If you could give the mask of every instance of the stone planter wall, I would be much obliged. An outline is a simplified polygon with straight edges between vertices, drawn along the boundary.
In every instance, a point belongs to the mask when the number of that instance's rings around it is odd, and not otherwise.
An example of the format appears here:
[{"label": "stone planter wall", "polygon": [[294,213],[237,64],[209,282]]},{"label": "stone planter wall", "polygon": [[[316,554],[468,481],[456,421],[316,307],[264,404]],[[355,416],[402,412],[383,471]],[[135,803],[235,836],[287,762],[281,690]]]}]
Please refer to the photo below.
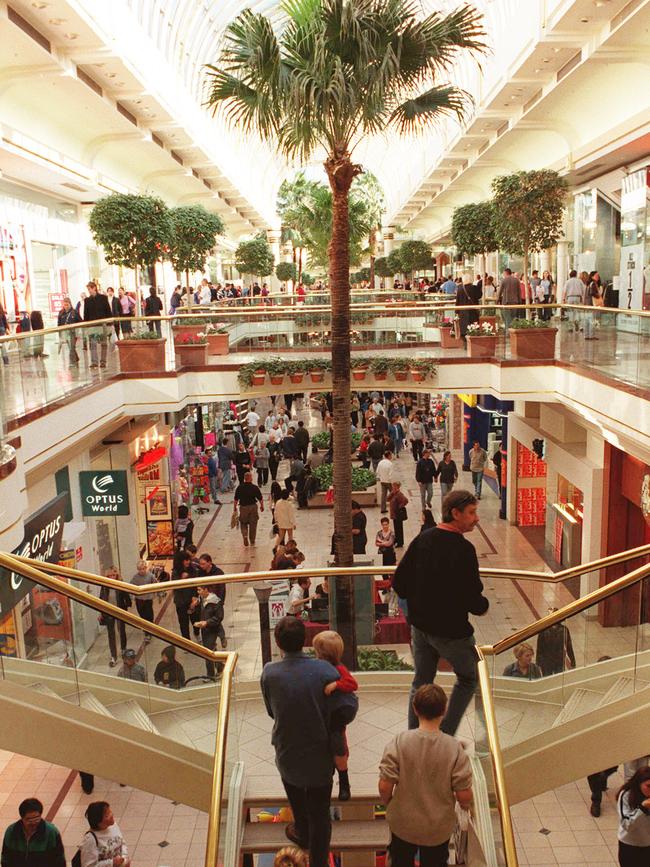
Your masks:
[{"label": "stone planter wall", "polygon": [[485,335],[481,336],[467,335],[467,351],[468,357],[475,358],[495,357],[496,353],[496,345],[497,339],[496,335],[492,336]]},{"label": "stone planter wall", "polygon": [[514,329],[510,328],[509,334],[511,353],[514,358],[547,360],[555,358],[555,345],[557,328],[540,328]]},{"label": "stone planter wall", "polygon": [[165,369],[165,338],[155,340],[121,340],[117,342],[120,368],[121,372],[126,373],[150,371],[160,371]]},{"label": "stone planter wall", "polygon": [[198,367],[208,365],[208,343],[200,344],[176,345],[175,350],[179,365],[182,367]]}]

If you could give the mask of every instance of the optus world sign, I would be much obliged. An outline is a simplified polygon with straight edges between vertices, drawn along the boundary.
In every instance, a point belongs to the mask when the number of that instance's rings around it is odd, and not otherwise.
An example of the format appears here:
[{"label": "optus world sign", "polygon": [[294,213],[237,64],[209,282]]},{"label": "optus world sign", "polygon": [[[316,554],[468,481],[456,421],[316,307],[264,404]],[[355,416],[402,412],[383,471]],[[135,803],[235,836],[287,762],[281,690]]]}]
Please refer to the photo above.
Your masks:
[{"label": "optus world sign", "polygon": [[123,470],[101,470],[97,471],[83,471],[79,473],[80,490],[83,516],[124,516],[130,514],[128,494],[127,472]]}]

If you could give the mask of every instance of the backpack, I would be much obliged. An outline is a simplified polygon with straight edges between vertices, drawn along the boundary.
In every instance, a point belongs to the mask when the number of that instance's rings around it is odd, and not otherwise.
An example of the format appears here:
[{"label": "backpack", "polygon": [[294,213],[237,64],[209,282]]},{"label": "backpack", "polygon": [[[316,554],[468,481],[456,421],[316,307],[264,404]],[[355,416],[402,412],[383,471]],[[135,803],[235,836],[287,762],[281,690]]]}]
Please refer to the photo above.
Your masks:
[{"label": "backpack", "polygon": [[[71,860],[71,867],[81,867],[81,851],[79,847],[74,855]],[[96,836],[92,830],[89,830],[86,834],[90,833],[93,837],[97,846],[98,846],[98,841]]]}]

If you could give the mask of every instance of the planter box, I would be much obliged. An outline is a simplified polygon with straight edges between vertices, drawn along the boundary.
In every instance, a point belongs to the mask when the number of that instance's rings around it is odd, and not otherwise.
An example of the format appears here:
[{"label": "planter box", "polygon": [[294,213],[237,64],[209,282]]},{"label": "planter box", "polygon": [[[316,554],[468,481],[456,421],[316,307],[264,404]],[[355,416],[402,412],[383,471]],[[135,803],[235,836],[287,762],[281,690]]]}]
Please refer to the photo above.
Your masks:
[{"label": "planter box", "polygon": [[175,350],[179,363],[180,367],[195,367],[206,366],[208,363],[208,343],[200,344],[176,345]]},{"label": "planter box", "polygon": [[440,327],[441,343],[441,348],[463,348],[464,344],[462,337],[456,338],[453,334],[453,330],[448,327]]},{"label": "planter box", "polygon": [[279,374],[273,375],[269,374],[270,383],[274,385],[282,385],[284,381],[284,374]]},{"label": "planter box", "polygon": [[120,369],[124,373],[165,370],[165,337],[157,340],[121,340],[117,342]]},{"label": "planter box", "polygon": [[353,368],[352,371],[352,379],[359,381],[365,381],[367,374],[367,369]]},{"label": "planter box", "polygon": [[414,370],[410,370],[410,374],[413,380],[417,382],[421,382],[424,381],[425,377],[424,373],[420,371]]},{"label": "planter box", "polygon": [[290,379],[291,383],[295,384],[299,384],[303,382],[304,377],[304,373],[296,373],[294,374],[290,374]]},{"label": "planter box", "polygon": [[388,374],[385,370],[384,372],[378,372],[374,373],[374,379],[378,381],[385,381],[387,378]]},{"label": "planter box", "polygon": [[312,383],[320,383],[324,382],[324,371],[310,371],[310,375]]},{"label": "planter box", "polygon": [[479,358],[494,357],[496,354],[496,345],[497,339],[496,335],[491,336],[489,335],[467,335],[467,353],[470,358]]},{"label": "planter box", "polygon": [[555,355],[555,345],[557,328],[517,329],[510,328],[509,334],[511,353],[514,358],[531,359],[553,359]]},{"label": "planter box", "polygon": [[497,326],[497,316],[496,315],[492,316],[479,316],[479,324],[488,323],[496,330]]},{"label": "planter box", "polygon": [[[364,491],[352,491],[352,497],[363,506],[373,506],[377,505],[377,497],[375,488]],[[333,504],[325,502],[326,492],[318,492],[309,502],[309,508],[333,508]]]},{"label": "planter box", "polygon": [[206,327],[205,323],[200,325],[176,325],[172,326],[172,330],[175,340],[182,335],[189,335],[196,336],[200,333],[203,333]]},{"label": "planter box", "polygon": [[211,333],[207,335],[208,343],[208,355],[227,355],[229,351],[229,335],[226,333]]},{"label": "planter box", "polygon": [[407,370],[404,370],[400,371],[395,371],[394,374],[396,381],[406,381],[408,378],[409,371]]}]

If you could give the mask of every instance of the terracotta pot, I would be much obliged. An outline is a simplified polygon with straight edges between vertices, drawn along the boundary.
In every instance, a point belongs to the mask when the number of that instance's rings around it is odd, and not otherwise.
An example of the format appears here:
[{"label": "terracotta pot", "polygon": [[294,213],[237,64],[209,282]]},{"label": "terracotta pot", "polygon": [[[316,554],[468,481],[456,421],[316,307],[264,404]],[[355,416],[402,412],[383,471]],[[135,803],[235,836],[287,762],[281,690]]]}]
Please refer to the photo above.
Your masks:
[{"label": "terracotta pot", "polygon": [[266,371],[259,370],[253,373],[252,380],[252,385],[257,386],[261,386],[265,384],[266,375]]},{"label": "terracotta pot", "polygon": [[270,380],[271,384],[278,385],[279,385],[283,384],[284,380],[284,374],[280,374],[278,375],[269,375]]},{"label": "terracotta pot", "polygon": [[120,367],[121,372],[125,373],[165,370],[165,347],[166,339],[162,338],[157,340],[121,340],[117,342]]},{"label": "terracotta pot", "polygon": [[467,353],[470,358],[479,358],[494,357],[496,354],[496,349],[497,335],[467,335]]},{"label": "terracotta pot", "polygon": [[406,370],[397,370],[394,374],[396,380],[399,381],[406,381],[408,377],[408,371]]},{"label": "terracotta pot", "polygon": [[421,371],[415,370],[411,370],[410,373],[413,380],[419,382],[424,381],[424,375]]},{"label": "terracotta pot", "polygon": [[176,342],[177,338],[183,335],[187,335],[196,336],[200,333],[204,332],[206,325],[202,324],[200,325],[176,325],[172,326],[172,330],[175,342]]},{"label": "terracotta pot", "polygon": [[464,345],[463,339],[454,337],[451,327],[440,327],[441,343],[441,348],[462,348]]},{"label": "terracotta pot", "polygon": [[226,333],[210,333],[207,335],[208,343],[208,355],[227,355],[229,351],[229,335]]},{"label": "terracotta pot", "polygon": [[387,379],[387,375],[388,375],[386,371],[382,372],[378,372],[374,373],[374,378],[378,381],[383,381]]},{"label": "terracotta pot", "polygon": [[324,371],[310,371],[310,375],[312,383],[320,383],[324,381]]},{"label": "terracotta pot", "polygon": [[497,319],[496,315],[494,316],[479,316],[479,324],[488,323],[496,330],[497,324]]},{"label": "terracotta pot", "polygon": [[509,329],[509,335],[511,351],[513,358],[532,359],[553,359],[555,355],[555,343],[557,328],[543,328]]},{"label": "terracotta pot", "polygon": [[208,345],[207,342],[204,344],[198,344],[176,345],[175,350],[179,363],[179,367],[195,367],[206,366],[208,363]]},{"label": "terracotta pot", "polygon": [[302,383],[303,382],[304,374],[302,373],[293,373],[295,374],[290,374],[290,379],[291,383],[296,384]]},{"label": "terracotta pot", "polygon": [[366,379],[367,369],[359,368],[355,368],[357,369],[352,369],[352,378],[358,381],[362,381]]}]

